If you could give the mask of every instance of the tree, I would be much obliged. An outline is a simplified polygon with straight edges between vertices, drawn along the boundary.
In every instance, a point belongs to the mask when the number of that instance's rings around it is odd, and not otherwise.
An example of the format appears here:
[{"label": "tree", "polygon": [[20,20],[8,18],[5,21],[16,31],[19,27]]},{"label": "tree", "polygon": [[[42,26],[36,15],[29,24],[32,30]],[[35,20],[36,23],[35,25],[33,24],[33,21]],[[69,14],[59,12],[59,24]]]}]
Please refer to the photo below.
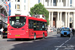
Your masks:
[{"label": "tree", "polygon": [[45,16],[45,20],[46,18],[48,25],[49,23],[49,19],[48,21],[49,15],[48,9],[47,11],[46,8],[44,6],[44,4],[43,6],[40,2],[39,4],[35,4],[34,7],[33,6],[30,10],[31,17],[33,15],[41,14]]}]

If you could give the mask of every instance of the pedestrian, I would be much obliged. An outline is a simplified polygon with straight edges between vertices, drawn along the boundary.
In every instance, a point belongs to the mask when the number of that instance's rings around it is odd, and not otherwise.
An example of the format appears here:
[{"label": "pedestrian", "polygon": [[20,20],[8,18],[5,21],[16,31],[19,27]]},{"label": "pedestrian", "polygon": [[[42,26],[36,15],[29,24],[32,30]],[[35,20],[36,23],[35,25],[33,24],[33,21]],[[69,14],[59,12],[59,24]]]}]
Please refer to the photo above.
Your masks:
[{"label": "pedestrian", "polygon": [[74,37],[74,29],[72,27],[72,33]]},{"label": "pedestrian", "polygon": [[3,26],[1,29],[1,35],[3,31]]}]

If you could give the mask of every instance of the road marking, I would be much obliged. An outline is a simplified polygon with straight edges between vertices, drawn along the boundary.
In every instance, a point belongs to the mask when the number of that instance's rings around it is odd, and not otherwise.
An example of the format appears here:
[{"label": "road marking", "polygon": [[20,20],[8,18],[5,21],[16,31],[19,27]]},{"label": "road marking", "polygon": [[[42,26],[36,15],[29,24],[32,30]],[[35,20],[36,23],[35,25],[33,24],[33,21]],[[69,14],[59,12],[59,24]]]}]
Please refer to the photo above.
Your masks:
[{"label": "road marking", "polygon": [[71,37],[63,43],[57,48],[54,50],[57,50],[61,47],[71,39]]}]

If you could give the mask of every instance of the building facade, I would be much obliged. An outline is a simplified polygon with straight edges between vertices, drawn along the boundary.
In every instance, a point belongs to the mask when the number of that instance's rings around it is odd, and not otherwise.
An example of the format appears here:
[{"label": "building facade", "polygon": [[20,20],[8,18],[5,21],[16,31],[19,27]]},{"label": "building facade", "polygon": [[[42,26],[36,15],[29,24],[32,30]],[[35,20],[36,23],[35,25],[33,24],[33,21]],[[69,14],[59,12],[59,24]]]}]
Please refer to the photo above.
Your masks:
[{"label": "building facade", "polygon": [[[10,15],[8,16],[19,15],[30,15],[30,8],[34,6],[34,5],[39,3],[37,2],[38,0],[35,1],[35,0],[7,0],[8,5],[10,2],[10,6],[9,9],[11,9],[9,12]],[[34,1],[34,3],[32,2]]]},{"label": "building facade", "polygon": [[49,22],[50,20],[49,24],[50,22],[49,27],[54,27],[58,28],[63,27],[75,28],[75,2],[74,4],[75,0],[40,0],[40,1],[45,7],[49,12]]},{"label": "building facade", "polygon": [[11,3],[11,15],[9,16],[18,15],[28,15],[28,13],[29,7],[28,9],[29,5],[28,0],[10,0],[9,3]]},{"label": "building facade", "polygon": [[9,13],[10,15],[8,16],[17,15],[30,15],[29,12],[30,12],[30,8],[34,6],[35,4],[42,3],[49,12],[49,22],[50,20],[49,25],[51,27],[57,27],[55,28],[64,27],[75,28],[75,19],[74,21],[75,17],[75,2],[74,4],[75,0],[8,0],[8,4],[9,2],[10,4],[9,8],[10,6],[9,10],[10,9]]},{"label": "building facade", "polygon": [[5,17],[6,19],[8,15],[6,7],[3,1],[1,0],[0,1],[0,30],[2,27],[6,27],[7,24],[6,23]]}]

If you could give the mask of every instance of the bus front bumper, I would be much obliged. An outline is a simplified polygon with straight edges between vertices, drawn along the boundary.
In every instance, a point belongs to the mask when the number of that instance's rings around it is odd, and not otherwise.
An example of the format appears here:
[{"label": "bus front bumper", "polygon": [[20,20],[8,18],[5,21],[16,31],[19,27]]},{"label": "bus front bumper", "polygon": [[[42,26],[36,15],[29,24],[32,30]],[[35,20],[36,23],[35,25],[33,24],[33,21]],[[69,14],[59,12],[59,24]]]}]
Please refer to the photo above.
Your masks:
[{"label": "bus front bumper", "polygon": [[29,36],[23,35],[8,35],[7,38],[9,39],[20,38],[29,38]]}]

